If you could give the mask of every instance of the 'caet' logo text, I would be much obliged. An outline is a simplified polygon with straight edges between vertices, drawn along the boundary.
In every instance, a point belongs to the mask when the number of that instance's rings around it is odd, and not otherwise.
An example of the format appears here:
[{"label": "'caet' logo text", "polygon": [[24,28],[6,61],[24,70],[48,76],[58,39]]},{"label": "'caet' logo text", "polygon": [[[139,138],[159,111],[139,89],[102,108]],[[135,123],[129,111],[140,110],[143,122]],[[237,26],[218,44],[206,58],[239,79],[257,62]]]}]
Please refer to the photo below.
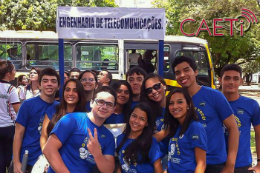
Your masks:
[{"label": "'caet' logo text", "polygon": [[[198,29],[196,33],[195,32],[191,33],[188,33],[184,31],[184,24],[188,22],[196,22],[196,20],[192,19],[186,19],[182,21],[180,25],[180,29],[183,34],[187,36],[198,36],[201,31],[207,31],[210,36],[224,36],[224,34],[216,31],[219,30],[225,30],[223,29],[229,30],[229,35],[232,36],[234,35],[234,29],[239,32],[240,32],[240,35],[243,36],[244,32],[249,30],[251,23],[258,23],[257,19],[254,13],[248,9],[242,8],[241,15],[240,15],[233,19],[231,18],[222,19],[222,18],[213,19],[212,24],[213,34],[212,34],[208,25],[205,19],[202,19],[202,20]],[[218,24],[222,24],[223,25],[218,25]],[[202,26],[206,25],[205,26],[205,27]]]}]

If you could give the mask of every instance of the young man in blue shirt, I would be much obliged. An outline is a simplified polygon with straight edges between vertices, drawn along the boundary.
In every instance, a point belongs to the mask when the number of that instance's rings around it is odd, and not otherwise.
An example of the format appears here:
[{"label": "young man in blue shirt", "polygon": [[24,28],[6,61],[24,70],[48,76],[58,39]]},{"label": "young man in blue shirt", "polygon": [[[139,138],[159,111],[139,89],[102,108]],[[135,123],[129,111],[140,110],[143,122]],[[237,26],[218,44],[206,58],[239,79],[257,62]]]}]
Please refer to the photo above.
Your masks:
[{"label": "young man in blue shirt", "polygon": [[40,96],[35,97],[24,101],[19,110],[16,121],[16,125],[14,138],[13,149],[13,158],[14,172],[18,173],[22,173],[21,168],[22,157],[25,152],[25,149],[29,151],[27,168],[27,172],[31,172],[33,166],[41,154],[40,142],[41,130],[42,125],[46,109],[54,104],[55,104],[55,94],[58,89],[60,85],[60,78],[56,71],[50,68],[46,68],[40,73],[39,80],[39,84],[41,92]]},{"label": "young man in blue shirt", "polygon": [[111,88],[107,86],[103,86],[96,91],[93,97],[91,104],[92,108],[90,113],[82,112],[71,113],[63,116],[53,129],[44,149],[43,152],[51,166],[47,172],[60,172],[65,173],[69,172],[80,173],[84,172],[88,173],[92,173],[95,166],[95,164],[101,173],[110,173],[114,171],[115,163],[114,159],[115,147],[115,141],[112,134],[103,124],[108,117],[114,112],[116,103],[116,92]]},{"label": "young man in blue shirt", "polygon": [[136,66],[128,70],[126,74],[126,79],[129,84],[130,84],[133,94],[132,102],[131,107],[132,108],[136,106],[140,101],[141,86],[142,86],[143,81],[147,74],[141,67]]},{"label": "young man in blue shirt", "polygon": [[[234,168],[235,164],[238,147],[239,134],[237,126],[233,112],[231,108],[226,99],[221,92],[208,87],[203,86],[199,86],[196,81],[196,77],[198,74],[197,67],[194,59],[184,56],[180,56],[175,58],[173,63],[172,68],[175,74],[177,82],[183,87],[187,89],[189,93],[192,98],[194,105],[200,121],[204,127],[206,131],[208,140],[207,163],[206,173],[230,173],[234,172]],[[226,146],[224,137],[223,132],[223,123],[230,134],[229,139],[233,143],[228,146],[228,156],[226,150]]]},{"label": "young man in blue shirt", "polygon": [[[250,173],[254,170],[256,173],[260,173],[260,164],[259,159],[255,167],[251,168],[252,161],[252,157],[250,145],[250,140],[251,124],[253,125],[255,132],[255,143],[257,154],[257,158],[260,159],[260,115],[259,104],[254,100],[240,95],[238,89],[240,85],[241,85],[243,81],[242,76],[242,71],[238,64],[228,64],[222,68],[220,75],[219,81],[222,88],[222,92],[225,96],[234,112],[236,119],[240,135],[239,142],[239,146],[236,160],[235,169],[235,173]],[[226,129],[225,136],[227,140],[229,134]]]}]

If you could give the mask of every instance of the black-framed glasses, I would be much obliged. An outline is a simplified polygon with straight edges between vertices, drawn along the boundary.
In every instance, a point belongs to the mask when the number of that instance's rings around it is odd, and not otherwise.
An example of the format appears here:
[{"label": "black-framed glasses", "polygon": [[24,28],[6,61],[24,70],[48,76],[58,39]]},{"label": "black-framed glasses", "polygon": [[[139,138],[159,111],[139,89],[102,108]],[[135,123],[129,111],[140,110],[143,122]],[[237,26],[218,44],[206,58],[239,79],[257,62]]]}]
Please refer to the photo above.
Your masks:
[{"label": "black-framed glasses", "polygon": [[90,82],[94,82],[96,80],[93,78],[84,78],[80,79],[81,82],[85,82],[89,81]]},{"label": "black-framed glasses", "polygon": [[156,83],[158,84],[154,84],[152,87],[146,88],[146,92],[147,94],[151,94],[153,89],[157,91],[158,90],[161,88],[161,83]]},{"label": "black-framed glasses", "polygon": [[113,105],[115,104],[111,102],[107,102],[101,99],[96,99],[94,100],[98,106],[102,106],[106,104],[106,107],[110,109],[113,109],[115,105]]}]

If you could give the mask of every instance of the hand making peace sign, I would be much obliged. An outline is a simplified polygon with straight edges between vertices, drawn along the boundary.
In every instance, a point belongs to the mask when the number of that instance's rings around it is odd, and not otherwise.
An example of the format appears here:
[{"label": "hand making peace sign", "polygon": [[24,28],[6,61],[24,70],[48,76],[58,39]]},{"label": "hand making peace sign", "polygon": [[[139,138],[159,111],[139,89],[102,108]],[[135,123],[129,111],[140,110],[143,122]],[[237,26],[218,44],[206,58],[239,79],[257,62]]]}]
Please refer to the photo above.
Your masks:
[{"label": "hand making peace sign", "polygon": [[93,137],[91,132],[89,128],[87,130],[89,135],[89,139],[87,144],[87,148],[90,153],[95,157],[97,155],[101,153],[101,149],[98,139],[97,129],[95,127],[94,130],[94,137]]}]

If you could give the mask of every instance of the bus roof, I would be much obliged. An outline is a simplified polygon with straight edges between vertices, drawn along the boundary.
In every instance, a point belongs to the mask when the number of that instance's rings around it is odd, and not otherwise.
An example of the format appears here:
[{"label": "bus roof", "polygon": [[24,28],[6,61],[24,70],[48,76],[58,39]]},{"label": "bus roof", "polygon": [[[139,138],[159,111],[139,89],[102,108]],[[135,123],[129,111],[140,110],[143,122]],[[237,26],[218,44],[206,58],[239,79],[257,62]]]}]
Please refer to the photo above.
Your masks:
[{"label": "bus roof", "polygon": [[[17,39],[16,41],[27,40],[57,40],[58,38],[58,34],[52,31],[40,31],[24,30],[20,30],[16,31],[12,30],[7,30],[3,31],[0,31],[0,40],[7,42],[6,38],[10,38]],[[164,40],[166,42],[176,42],[193,43],[204,44],[208,44],[208,42],[204,39],[196,37],[179,36],[167,35]],[[154,42],[158,40],[125,40],[132,42],[132,41],[141,42]],[[75,37],[75,41],[80,40],[84,40],[82,39],[76,39]],[[114,41],[117,39],[110,39]],[[92,39],[88,39],[92,41],[94,40]],[[100,39],[99,39],[101,41],[105,41]],[[14,41],[16,40],[11,40]]]}]

